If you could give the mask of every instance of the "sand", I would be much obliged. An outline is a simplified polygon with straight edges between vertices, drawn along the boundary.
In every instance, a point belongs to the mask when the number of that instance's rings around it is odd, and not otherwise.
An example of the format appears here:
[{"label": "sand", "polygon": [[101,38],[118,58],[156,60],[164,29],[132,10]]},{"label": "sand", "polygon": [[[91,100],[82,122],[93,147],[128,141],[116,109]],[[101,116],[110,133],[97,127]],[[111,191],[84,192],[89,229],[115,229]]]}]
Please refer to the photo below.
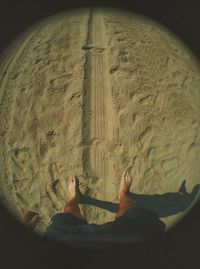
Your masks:
[{"label": "sand", "polygon": [[[71,175],[79,176],[81,191],[86,195],[102,201],[110,201],[110,211],[105,210],[108,206],[93,199],[93,205],[85,203],[80,205],[82,214],[87,218],[88,222],[99,224],[114,220],[116,208],[119,183],[124,169],[129,166],[134,179],[131,190],[138,202],[145,206],[156,210],[168,229],[182,217],[198,198],[198,190],[189,195],[200,180],[199,152],[200,144],[200,67],[191,51],[176,37],[168,30],[154,22],[138,15],[114,9],[97,8],[89,9],[72,10],[50,17],[34,26],[16,40],[1,57],[0,76],[0,179],[0,198],[18,219],[21,211],[28,210],[39,212],[43,221],[37,226],[36,231],[43,234],[53,214],[61,212],[68,198],[66,183]],[[177,193],[184,179],[188,194]]]}]

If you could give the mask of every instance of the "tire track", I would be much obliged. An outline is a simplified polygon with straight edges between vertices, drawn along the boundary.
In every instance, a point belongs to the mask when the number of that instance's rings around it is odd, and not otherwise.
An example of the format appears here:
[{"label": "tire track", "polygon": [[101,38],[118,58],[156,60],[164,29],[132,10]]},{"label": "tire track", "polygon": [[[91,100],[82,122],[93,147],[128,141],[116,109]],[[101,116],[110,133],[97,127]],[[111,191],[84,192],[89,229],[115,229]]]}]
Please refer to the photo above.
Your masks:
[{"label": "tire track", "polygon": [[114,135],[115,113],[113,106],[110,77],[109,74],[109,51],[107,47],[105,22],[103,15],[100,9],[95,8],[90,11],[88,22],[88,33],[86,43],[92,45],[92,49],[88,49],[86,52],[84,88],[83,103],[83,127],[82,131],[83,137],[83,170],[88,176],[98,178],[101,184],[101,191],[104,199],[115,199],[116,195],[115,185],[113,184],[115,180],[114,165],[112,161],[112,155],[107,145],[114,143]]}]

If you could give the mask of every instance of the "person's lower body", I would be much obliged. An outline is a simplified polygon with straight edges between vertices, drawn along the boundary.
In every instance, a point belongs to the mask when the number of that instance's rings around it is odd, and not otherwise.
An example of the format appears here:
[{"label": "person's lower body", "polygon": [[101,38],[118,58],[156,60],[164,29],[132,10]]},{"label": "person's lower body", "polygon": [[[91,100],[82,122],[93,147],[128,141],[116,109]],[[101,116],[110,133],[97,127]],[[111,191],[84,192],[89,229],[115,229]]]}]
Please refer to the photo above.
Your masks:
[{"label": "person's lower body", "polygon": [[[128,197],[128,196],[125,192],[124,195],[121,197],[118,210],[116,214],[116,219],[120,217],[129,209],[135,206],[135,201],[134,201]],[[86,219],[85,218],[81,213],[80,208],[77,201],[73,199],[68,202],[64,208],[64,213],[67,214],[71,214],[78,218],[82,219]]]},{"label": "person's lower body", "polygon": [[88,224],[87,220],[81,213],[79,205],[81,201],[81,193],[79,189],[78,179],[74,178],[70,180],[68,185],[69,197],[69,202],[65,205],[63,213],[59,213],[53,216],[45,234],[46,236],[62,242],[64,241],[68,244],[70,240],[84,240],[88,241],[93,240],[94,244],[101,242],[113,242],[118,240],[120,242],[126,242],[130,241],[139,242],[143,241],[147,236],[157,233],[161,226],[157,219],[148,212],[136,204],[136,202],[129,198],[129,191],[132,180],[130,175],[125,174],[122,179],[119,190],[119,201],[120,201],[117,213],[114,221],[105,223],[100,225],[94,224]]},{"label": "person's lower body", "polygon": [[[136,202],[129,198],[128,195],[129,190],[132,182],[132,178],[129,172],[125,171],[122,177],[122,178],[119,190],[119,199],[120,201],[118,211],[116,214],[116,219],[117,219],[123,215],[126,211],[135,206]],[[67,214],[71,214],[78,218],[85,221],[85,217],[81,214],[80,208],[78,203],[79,203],[81,193],[79,189],[79,183],[77,178],[73,177],[70,182],[69,180],[68,188],[70,195],[72,192],[72,197],[70,201],[65,205],[64,209],[64,213]]]}]

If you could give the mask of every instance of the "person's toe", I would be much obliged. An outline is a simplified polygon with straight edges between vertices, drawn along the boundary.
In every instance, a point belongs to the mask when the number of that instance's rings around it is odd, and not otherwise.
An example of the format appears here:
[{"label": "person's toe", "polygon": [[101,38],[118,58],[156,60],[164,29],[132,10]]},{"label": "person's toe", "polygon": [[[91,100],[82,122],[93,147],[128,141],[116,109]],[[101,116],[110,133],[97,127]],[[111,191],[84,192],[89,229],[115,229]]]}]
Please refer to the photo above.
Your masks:
[{"label": "person's toe", "polygon": [[78,187],[79,185],[79,181],[78,177],[74,176],[75,183],[76,183]]},{"label": "person's toe", "polygon": [[69,187],[73,181],[72,182],[72,177],[70,177],[67,182],[67,188],[69,188]]},{"label": "person's toe", "polygon": [[126,175],[126,169],[125,169],[122,175],[122,179],[124,179]]}]

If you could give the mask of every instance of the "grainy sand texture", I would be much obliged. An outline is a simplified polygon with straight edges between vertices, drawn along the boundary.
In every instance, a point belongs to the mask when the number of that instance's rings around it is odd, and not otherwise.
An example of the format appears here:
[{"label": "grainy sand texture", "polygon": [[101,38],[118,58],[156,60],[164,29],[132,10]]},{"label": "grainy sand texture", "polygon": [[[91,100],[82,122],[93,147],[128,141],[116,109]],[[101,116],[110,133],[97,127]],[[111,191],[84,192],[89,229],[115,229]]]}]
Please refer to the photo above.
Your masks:
[{"label": "grainy sand texture", "polygon": [[[178,221],[193,204],[198,197],[198,190],[195,186],[200,183],[200,68],[194,56],[178,38],[168,30],[147,18],[120,10],[101,8],[88,8],[68,11],[48,18],[29,29],[14,42],[1,57],[0,76],[0,198],[17,217],[25,210],[37,211],[43,219],[36,229],[40,233],[44,232],[52,216],[62,211],[67,199],[66,183],[70,176],[75,175],[80,178],[80,188],[83,193],[93,198],[92,202],[80,204],[81,211],[90,223],[100,224],[114,219],[118,200],[118,187],[124,169],[130,165],[134,180],[130,190],[138,203],[157,212],[168,228]],[[108,200],[111,204],[101,203]],[[186,192],[180,191],[181,186]]]}]

